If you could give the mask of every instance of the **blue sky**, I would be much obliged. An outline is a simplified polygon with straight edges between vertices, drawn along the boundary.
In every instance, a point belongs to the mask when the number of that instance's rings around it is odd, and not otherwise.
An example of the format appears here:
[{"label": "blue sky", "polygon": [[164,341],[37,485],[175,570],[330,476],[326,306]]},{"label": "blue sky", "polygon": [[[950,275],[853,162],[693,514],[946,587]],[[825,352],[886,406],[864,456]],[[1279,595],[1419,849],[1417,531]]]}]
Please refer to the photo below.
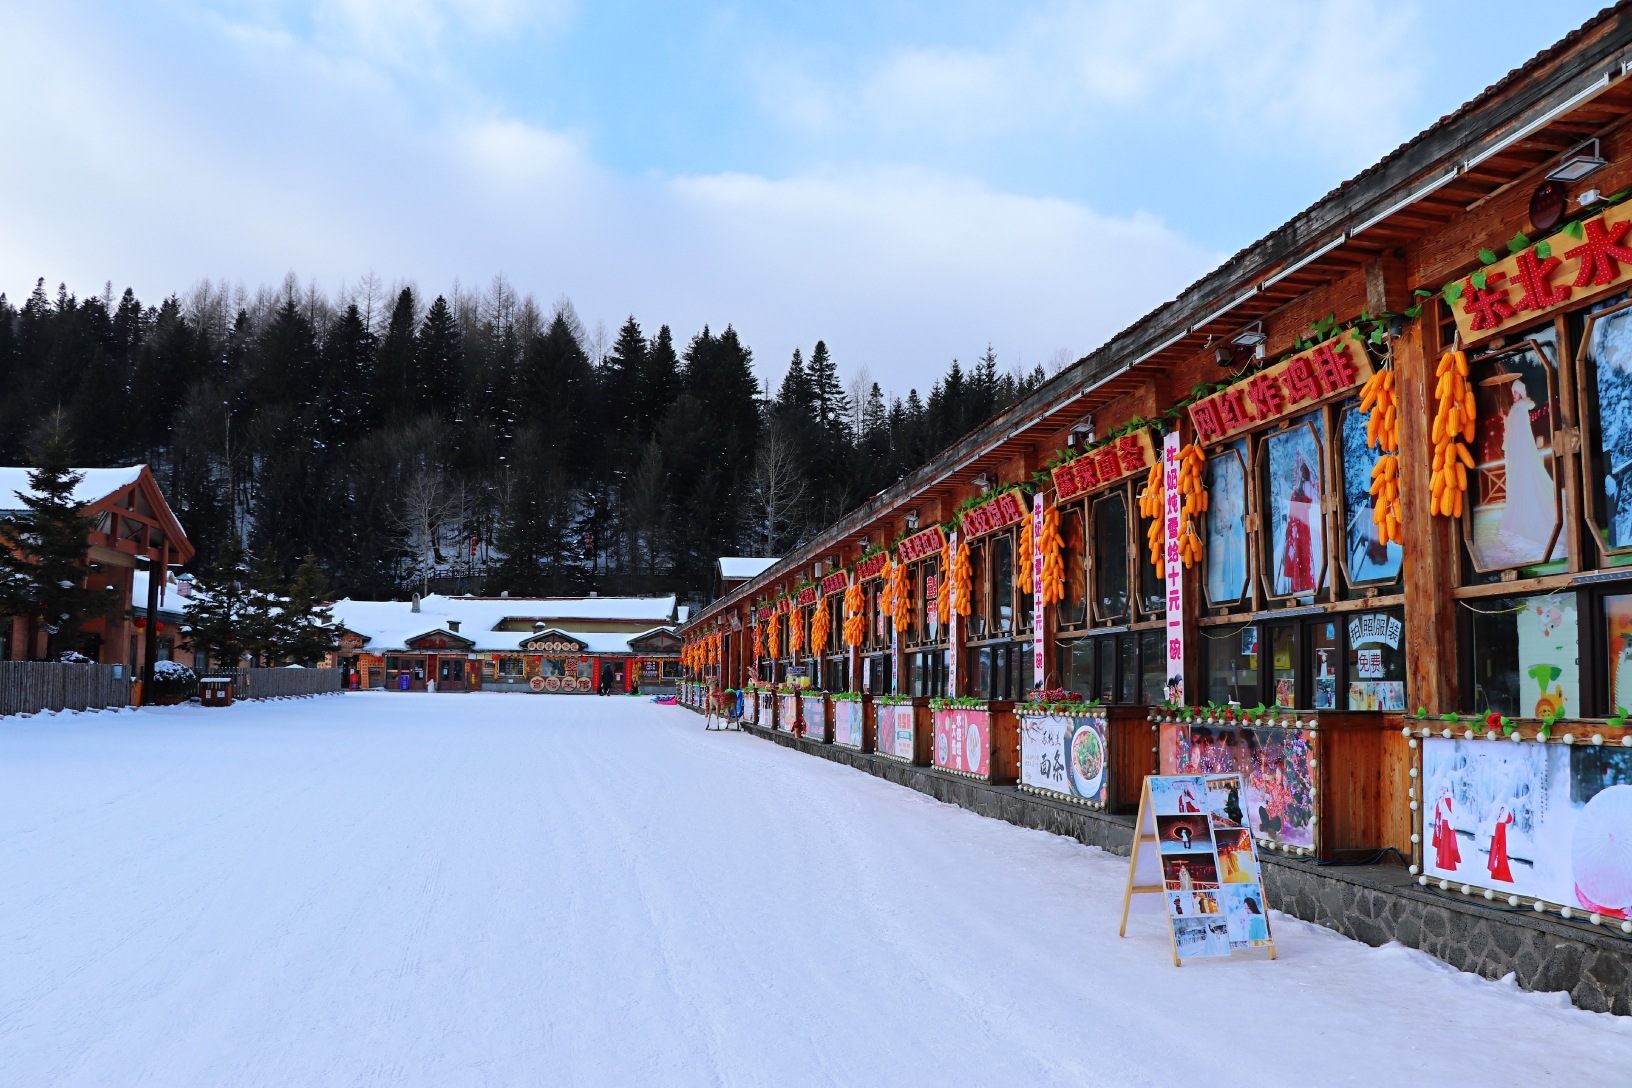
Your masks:
[{"label": "blue sky", "polygon": [[8,104],[0,187],[0,288],[18,299],[39,275],[89,294],[109,279],[151,301],[208,277],[258,286],[294,274],[331,292],[370,272],[432,292],[485,285],[498,272],[545,305],[569,296],[587,326],[669,323],[680,336],[734,322],[773,381],[794,349],[825,337],[847,377],[864,370],[894,392],[926,387],[954,355],[968,361],[992,344],[1006,367],[1076,358],[1587,19],[1598,3],[1439,2],[921,3],[726,4],[476,0],[154,0],[148,3],[0,3],[0,93]]}]

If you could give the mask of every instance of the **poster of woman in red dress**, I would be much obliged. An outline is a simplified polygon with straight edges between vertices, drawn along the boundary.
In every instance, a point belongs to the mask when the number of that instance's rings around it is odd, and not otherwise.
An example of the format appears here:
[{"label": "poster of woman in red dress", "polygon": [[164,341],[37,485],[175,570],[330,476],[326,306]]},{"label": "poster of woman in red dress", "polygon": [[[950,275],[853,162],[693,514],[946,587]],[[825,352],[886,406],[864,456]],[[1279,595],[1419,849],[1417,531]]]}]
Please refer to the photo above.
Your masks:
[{"label": "poster of woman in red dress", "polygon": [[1460,852],[1456,839],[1456,831],[1451,821],[1452,813],[1452,799],[1448,789],[1443,789],[1436,803],[1433,819],[1432,845],[1435,849],[1435,866],[1440,870],[1455,872],[1460,862]]},{"label": "poster of woman in red dress", "polygon": [[1325,581],[1326,560],[1321,507],[1322,491],[1320,441],[1317,432],[1318,420],[1293,426],[1268,438],[1268,482],[1270,523],[1273,543],[1273,593],[1278,596],[1295,596],[1315,593]]},{"label": "poster of woman in red dress", "polygon": [[1515,822],[1515,817],[1506,804],[1500,806],[1496,814],[1489,848],[1487,865],[1492,879],[1509,883],[1514,881],[1509,865],[1507,846],[1507,826]]}]

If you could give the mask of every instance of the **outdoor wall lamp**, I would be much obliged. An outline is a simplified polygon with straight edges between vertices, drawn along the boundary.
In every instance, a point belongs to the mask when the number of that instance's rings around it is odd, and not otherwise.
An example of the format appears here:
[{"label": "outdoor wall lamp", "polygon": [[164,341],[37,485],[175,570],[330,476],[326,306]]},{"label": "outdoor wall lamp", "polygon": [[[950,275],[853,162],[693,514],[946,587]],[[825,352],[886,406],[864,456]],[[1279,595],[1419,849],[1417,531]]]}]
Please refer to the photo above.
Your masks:
[{"label": "outdoor wall lamp", "polygon": [[919,511],[915,509],[908,512],[905,519],[908,529],[914,531],[918,528],[919,522]]},{"label": "outdoor wall lamp", "polygon": [[982,472],[973,479],[972,483],[984,496],[991,488],[991,484],[986,472]]},{"label": "outdoor wall lamp", "polygon": [[1262,328],[1262,321],[1255,321],[1248,325],[1230,341],[1236,346],[1253,349],[1254,357],[1261,360],[1265,357],[1265,344],[1267,337]]},{"label": "outdoor wall lamp", "polygon": [[1074,448],[1079,442],[1090,444],[1094,441],[1094,428],[1091,416],[1086,416],[1073,426],[1067,437],[1067,446]]},{"label": "outdoor wall lamp", "polygon": [[1569,182],[1579,181],[1607,165],[1607,161],[1600,154],[1599,140],[1595,138],[1583,142],[1563,154],[1560,165],[1545,175],[1550,180]]}]

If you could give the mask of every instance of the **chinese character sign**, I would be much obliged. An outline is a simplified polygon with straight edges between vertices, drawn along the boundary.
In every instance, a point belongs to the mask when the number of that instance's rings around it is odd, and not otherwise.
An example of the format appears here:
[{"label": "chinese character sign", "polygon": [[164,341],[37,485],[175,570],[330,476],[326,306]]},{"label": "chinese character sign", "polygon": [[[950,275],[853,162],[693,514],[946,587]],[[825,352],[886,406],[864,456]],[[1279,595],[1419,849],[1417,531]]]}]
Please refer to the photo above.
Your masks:
[{"label": "chinese character sign", "polygon": [[[959,627],[958,599],[956,592],[956,581],[950,577],[950,572],[945,572],[945,581],[944,590],[951,594],[948,611],[947,662],[947,697],[957,697],[959,693],[958,680],[958,665],[961,654],[961,646],[958,635]],[[955,557],[957,553],[959,534],[954,531],[949,536],[949,553]]]},{"label": "chinese character sign", "polygon": [[1347,329],[1334,338],[1268,368],[1192,405],[1189,409],[1198,444],[1206,444],[1297,411],[1320,399],[1352,388],[1370,378],[1373,372],[1362,338]]},{"label": "chinese character sign", "polygon": [[1164,522],[1164,549],[1167,554],[1165,588],[1167,594],[1165,691],[1167,702],[1185,703],[1184,677],[1183,576],[1184,565],[1179,558],[1178,534],[1180,498],[1178,488],[1180,439],[1176,430],[1165,435],[1163,448]]},{"label": "chinese character sign", "polygon": [[1031,533],[1032,576],[1033,596],[1032,608],[1033,624],[1033,684],[1037,687],[1045,687],[1045,625],[1042,619],[1044,614],[1043,593],[1043,569],[1044,559],[1041,541],[1045,513],[1043,493],[1039,492],[1034,499],[1034,505],[1027,531]]},{"label": "chinese character sign", "polygon": [[1059,502],[1063,502],[1135,474],[1146,472],[1156,459],[1149,429],[1121,436],[1098,449],[1084,454],[1053,470],[1053,480]]}]

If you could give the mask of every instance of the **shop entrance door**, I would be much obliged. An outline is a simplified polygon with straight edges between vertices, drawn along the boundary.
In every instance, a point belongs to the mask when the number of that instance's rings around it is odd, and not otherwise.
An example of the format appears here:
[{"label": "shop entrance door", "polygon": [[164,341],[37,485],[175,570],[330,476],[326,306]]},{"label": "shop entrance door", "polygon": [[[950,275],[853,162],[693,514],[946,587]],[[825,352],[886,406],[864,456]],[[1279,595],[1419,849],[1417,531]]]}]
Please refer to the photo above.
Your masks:
[{"label": "shop entrance door", "polygon": [[465,661],[463,657],[443,656],[438,658],[437,691],[465,691]]},{"label": "shop entrance door", "polygon": [[603,659],[601,665],[603,678],[610,673],[609,690],[615,693],[625,691],[625,663],[622,659],[614,660]]},{"label": "shop entrance door", "polygon": [[400,658],[400,670],[397,686],[403,688],[402,680],[406,680],[406,691],[426,691],[427,659],[421,656],[404,656]]}]

